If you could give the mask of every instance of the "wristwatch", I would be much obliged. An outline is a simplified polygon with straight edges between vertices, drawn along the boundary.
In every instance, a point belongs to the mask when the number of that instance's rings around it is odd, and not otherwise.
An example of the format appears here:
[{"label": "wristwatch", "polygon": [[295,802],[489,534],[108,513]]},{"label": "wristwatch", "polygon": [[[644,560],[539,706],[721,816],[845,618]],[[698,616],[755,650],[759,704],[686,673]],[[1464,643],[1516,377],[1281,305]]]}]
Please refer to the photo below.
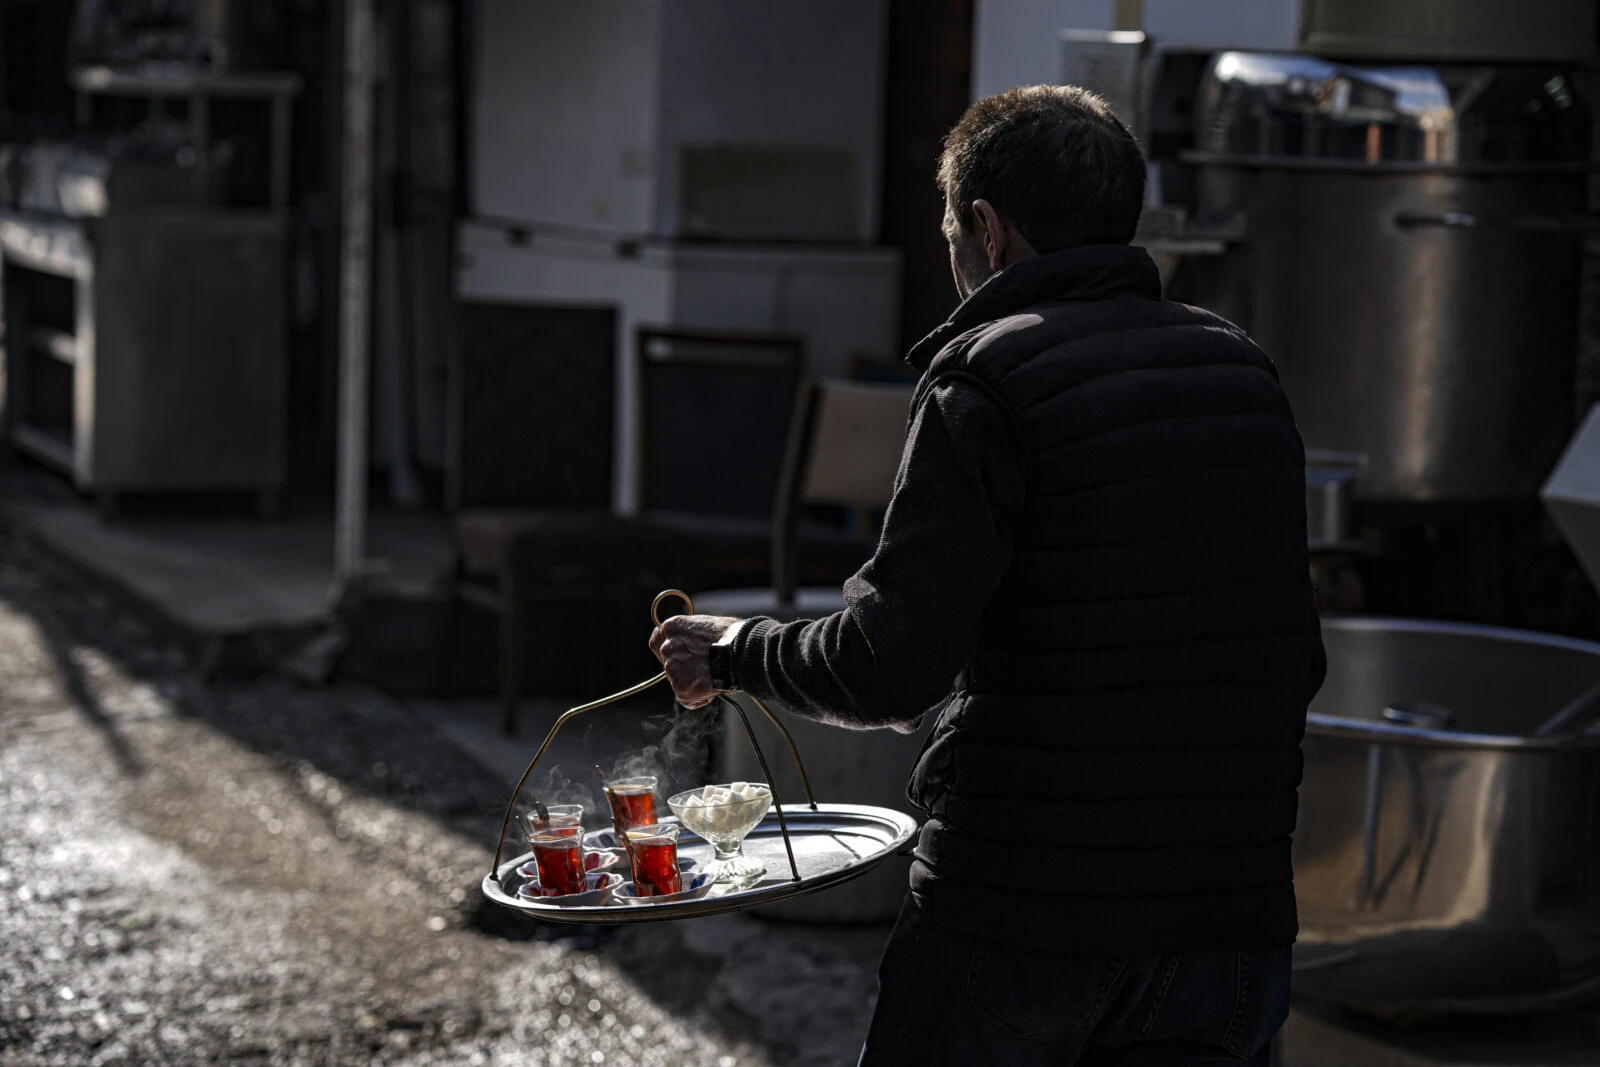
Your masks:
[{"label": "wristwatch", "polygon": [[727,629],[710,647],[708,653],[708,663],[711,686],[719,692],[727,692],[736,688],[733,676],[733,660],[737,639],[748,620],[739,620]]}]

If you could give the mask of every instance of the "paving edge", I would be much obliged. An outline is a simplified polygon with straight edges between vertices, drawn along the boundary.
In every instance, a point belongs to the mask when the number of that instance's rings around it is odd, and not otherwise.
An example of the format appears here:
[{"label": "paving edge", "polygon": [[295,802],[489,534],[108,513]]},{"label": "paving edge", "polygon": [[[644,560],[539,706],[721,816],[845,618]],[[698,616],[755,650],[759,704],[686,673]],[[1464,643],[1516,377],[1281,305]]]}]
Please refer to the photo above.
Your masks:
[{"label": "paving edge", "polygon": [[179,646],[189,656],[202,676],[222,671],[250,672],[268,669],[333,624],[332,616],[303,625],[267,628],[243,633],[217,633],[204,630],[171,613],[160,601],[40,534],[29,519],[30,506],[0,501],[0,525],[32,551],[64,571],[79,584],[107,595],[115,604],[154,630],[160,637]]}]

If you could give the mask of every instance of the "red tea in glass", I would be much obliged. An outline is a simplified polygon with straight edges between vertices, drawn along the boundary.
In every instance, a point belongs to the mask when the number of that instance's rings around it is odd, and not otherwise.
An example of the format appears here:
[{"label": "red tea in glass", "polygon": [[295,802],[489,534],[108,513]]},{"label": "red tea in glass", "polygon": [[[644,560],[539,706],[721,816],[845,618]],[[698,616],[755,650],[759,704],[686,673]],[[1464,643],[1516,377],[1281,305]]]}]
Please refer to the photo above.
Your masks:
[{"label": "red tea in glass", "polygon": [[655,808],[655,791],[658,780],[652,776],[612,780],[605,785],[605,792],[611,809],[614,827],[619,843],[625,843],[627,831],[637,827],[653,825],[657,820]]},{"label": "red tea in glass", "polygon": [[678,862],[676,838],[680,827],[667,824],[640,827],[630,830],[626,835],[633,863],[634,885],[639,896],[646,897],[680,892],[683,887]]},{"label": "red tea in glass", "polygon": [[552,827],[534,832],[530,837],[539,875],[541,896],[553,896],[580,893],[586,891],[586,876],[581,827]]},{"label": "red tea in glass", "polygon": [[542,817],[537,809],[525,815],[530,834],[551,827],[581,826],[584,810],[581,804],[554,804],[544,807],[548,818]]}]

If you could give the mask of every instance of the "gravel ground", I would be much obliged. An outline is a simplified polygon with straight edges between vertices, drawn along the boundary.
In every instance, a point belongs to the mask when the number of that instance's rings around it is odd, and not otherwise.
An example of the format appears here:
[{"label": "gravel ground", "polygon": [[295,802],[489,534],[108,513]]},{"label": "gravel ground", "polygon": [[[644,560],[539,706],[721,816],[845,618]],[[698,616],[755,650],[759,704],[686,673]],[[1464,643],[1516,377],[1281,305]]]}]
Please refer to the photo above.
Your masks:
[{"label": "gravel ground", "polygon": [[630,928],[605,941],[548,940],[513,915],[484,912],[476,886],[491,852],[502,785],[398,705],[366,689],[309,690],[276,678],[200,682],[177,653],[0,536],[0,1063],[26,1065],[249,1063],[254,1064],[493,1064],[828,1065],[853,1063],[870,1011],[872,975],[884,931],[829,931],[773,926],[740,916]]}]

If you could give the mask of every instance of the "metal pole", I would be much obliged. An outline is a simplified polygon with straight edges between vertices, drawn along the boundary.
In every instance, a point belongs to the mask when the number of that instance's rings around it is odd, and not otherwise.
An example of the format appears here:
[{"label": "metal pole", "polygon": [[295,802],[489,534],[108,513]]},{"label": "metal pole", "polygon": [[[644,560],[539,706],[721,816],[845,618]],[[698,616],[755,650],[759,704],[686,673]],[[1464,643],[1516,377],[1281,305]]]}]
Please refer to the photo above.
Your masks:
[{"label": "metal pole", "polygon": [[346,0],[342,202],[341,312],[337,490],[335,540],[335,595],[340,598],[361,580],[365,562],[370,340],[370,290],[373,106],[375,52],[373,0]]}]

